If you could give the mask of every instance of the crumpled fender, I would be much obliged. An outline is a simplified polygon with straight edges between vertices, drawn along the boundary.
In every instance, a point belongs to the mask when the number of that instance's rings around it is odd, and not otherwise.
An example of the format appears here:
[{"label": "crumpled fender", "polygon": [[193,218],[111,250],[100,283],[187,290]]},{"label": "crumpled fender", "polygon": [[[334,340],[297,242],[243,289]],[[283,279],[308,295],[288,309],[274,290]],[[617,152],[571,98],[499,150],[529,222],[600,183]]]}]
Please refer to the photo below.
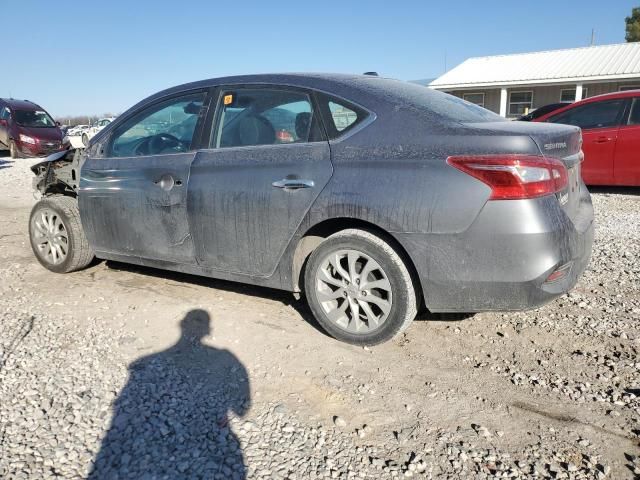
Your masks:
[{"label": "crumpled fender", "polygon": [[70,149],[54,153],[48,156],[42,161],[35,164],[30,167],[31,171],[35,174],[39,173],[38,172],[40,167],[44,166],[54,161],[59,160],[66,156],[70,152],[77,149]]}]

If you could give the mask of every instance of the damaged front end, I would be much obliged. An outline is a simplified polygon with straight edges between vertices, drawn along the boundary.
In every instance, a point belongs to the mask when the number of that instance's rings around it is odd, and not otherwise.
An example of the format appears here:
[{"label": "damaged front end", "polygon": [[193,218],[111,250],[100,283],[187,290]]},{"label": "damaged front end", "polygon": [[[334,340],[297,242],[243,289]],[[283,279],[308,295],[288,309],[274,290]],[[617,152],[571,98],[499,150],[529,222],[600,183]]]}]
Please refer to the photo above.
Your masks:
[{"label": "damaged front end", "polygon": [[46,157],[43,161],[32,166],[31,169],[36,176],[33,180],[33,185],[34,191],[39,192],[42,196],[58,194],[69,196],[76,197],[78,189],[80,167],[83,157],[81,149],[71,149],[65,151],[59,152]]}]

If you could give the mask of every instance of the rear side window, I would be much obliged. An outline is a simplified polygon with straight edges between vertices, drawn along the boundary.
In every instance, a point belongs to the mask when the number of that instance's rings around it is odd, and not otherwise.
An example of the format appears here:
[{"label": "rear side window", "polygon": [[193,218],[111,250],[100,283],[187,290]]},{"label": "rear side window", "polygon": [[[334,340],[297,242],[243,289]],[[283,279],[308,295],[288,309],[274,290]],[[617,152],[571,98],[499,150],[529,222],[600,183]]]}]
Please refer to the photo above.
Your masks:
[{"label": "rear side window", "polygon": [[577,126],[583,129],[590,129],[611,127],[619,124],[621,115],[625,100],[622,99],[611,100],[591,103],[573,108],[554,116],[547,120],[548,122],[572,125]]},{"label": "rear side window", "polygon": [[349,131],[366,119],[370,115],[367,111],[342,99],[335,98],[325,94],[319,94],[320,107],[324,112],[325,125],[329,139],[334,139]]},{"label": "rear side window", "polygon": [[212,148],[219,148],[253,146],[314,142],[322,139],[309,94],[299,91],[263,88],[258,89],[248,88],[223,91],[220,100],[219,112],[216,130],[210,142]]},{"label": "rear side window", "polygon": [[353,110],[337,102],[329,101],[328,105],[331,115],[331,119],[334,127],[340,132],[348,128],[357,121],[357,113]]},{"label": "rear side window", "polygon": [[640,125],[640,97],[635,97],[633,100],[628,121],[628,125]]}]

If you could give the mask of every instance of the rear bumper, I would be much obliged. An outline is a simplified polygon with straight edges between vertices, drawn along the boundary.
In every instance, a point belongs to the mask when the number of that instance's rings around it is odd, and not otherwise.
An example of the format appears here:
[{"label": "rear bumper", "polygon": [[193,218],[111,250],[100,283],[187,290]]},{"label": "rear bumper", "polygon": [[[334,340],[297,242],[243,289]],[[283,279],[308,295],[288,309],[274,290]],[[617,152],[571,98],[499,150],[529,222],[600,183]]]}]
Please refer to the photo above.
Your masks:
[{"label": "rear bumper", "polygon": [[[579,207],[571,220],[553,196],[530,200],[488,202],[470,228],[458,234],[398,234],[397,238],[404,245],[416,266],[420,278],[426,305],[432,312],[466,312],[524,310],[538,307],[569,291],[575,284],[589,262],[594,234],[593,209],[590,196],[586,188],[582,186]],[[567,274],[555,282],[545,282],[552,272],[569,263]]]}]

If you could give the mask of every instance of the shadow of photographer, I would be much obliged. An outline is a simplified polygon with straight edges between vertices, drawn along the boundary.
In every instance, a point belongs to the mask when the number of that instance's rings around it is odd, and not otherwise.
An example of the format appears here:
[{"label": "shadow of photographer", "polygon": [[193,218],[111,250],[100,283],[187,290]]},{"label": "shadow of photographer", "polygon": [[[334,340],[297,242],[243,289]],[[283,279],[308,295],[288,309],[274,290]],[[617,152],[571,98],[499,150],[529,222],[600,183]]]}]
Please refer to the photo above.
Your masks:
[{"label": "shadow of photographer", "polygon": [[89,479],[160,478],[203,478],[246,479],[246,469],[240,443],[229,426],[228,411],[242,417],[250,406],[250,388],[246,369],[231,352],[204,345],[201,340],[210,334],[210,316],[205,310],[191,310],[181,322],[181,337],[174,345],[163,351],[140,358],[129,365],[129,380],[114,403],[111,425],[103,440],[89,475]]}]

